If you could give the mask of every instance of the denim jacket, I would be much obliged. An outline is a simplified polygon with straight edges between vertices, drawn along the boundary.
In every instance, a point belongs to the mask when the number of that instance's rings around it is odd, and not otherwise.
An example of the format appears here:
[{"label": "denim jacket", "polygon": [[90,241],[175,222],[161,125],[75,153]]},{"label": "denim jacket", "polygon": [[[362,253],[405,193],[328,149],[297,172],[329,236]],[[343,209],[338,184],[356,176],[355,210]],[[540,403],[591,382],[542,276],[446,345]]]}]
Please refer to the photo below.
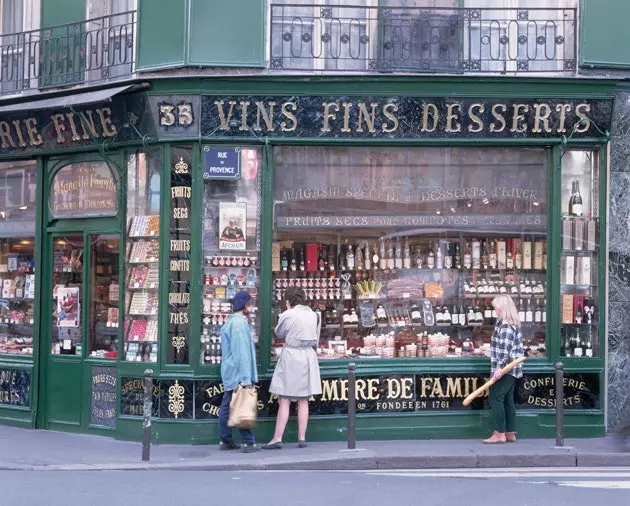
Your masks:
[{"label": "denim jacket", "polygon": [[241,314],[231,314],[222,328],[220,333],[222,354],[221,375],[225,391],[231,391],[239,385],[251,385],[258,382],[255,354],[255,348],[252,337],[251,329],[246,317]]}]

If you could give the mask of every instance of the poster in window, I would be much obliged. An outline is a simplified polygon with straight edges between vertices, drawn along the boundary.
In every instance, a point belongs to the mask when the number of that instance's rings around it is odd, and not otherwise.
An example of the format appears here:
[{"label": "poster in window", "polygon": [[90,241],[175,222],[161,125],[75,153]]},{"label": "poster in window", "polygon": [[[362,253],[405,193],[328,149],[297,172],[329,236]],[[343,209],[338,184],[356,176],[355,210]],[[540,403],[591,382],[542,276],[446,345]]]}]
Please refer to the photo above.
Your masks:
[{"label": "poster in window", "polygon": [[220,202],[219,213],[219,228],[220,232],[219,241],[219,249],[224,250],[246,250],[246,238],[245,234],[246,226],[247,210],[246,203],[242,202]]},{"label": "poster in window", "polygon": [[79,327],[80,320],[79,319],[80,310],[79,291],[79,287],[60,287],[57,291],[57,327]]}]

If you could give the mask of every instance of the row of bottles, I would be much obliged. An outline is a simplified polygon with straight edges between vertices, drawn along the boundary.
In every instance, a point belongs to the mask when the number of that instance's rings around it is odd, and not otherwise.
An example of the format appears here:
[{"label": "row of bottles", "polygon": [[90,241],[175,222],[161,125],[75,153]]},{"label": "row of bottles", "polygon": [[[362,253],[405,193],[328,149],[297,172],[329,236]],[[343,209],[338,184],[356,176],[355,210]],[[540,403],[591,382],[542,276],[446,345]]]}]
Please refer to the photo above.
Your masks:
[{"label": "row of bottles", "polygon": [[518,282],[514,280],[486,280],[484,277],[475,284],[469,281],[464,282],[463,290],[465,295],[477,294],[482,295],[491,294],[534,295],[544,295],[546,291],[546,281],[523,277]]},{"label": "row of bottles", "polygon": [[579,327],[574,329],[564,331],[564,337],[561,341],[560,348],[560,355],[564,357],[573,357],[577,358],[586,357],[590,358],[594,356],[592,337],[592,333],[588,331],[588,336],[586,337],[581,336]]},{"label": "row of bottles", "polygon": [[[370,313],[368,324],[388,325],[394,327],[415,326],[455,326],[494,325],[497,320],[497,314],[490,302],[483,304],[478,301],[474,301],[469,304],[454,304],[449,308],[448,304],[444,303],[433,306],[429,301],[424,301],[422,308],[413,302],[410,307],[386,307],[382,304],[378,304],[375,311]],[[325,325],[330,326],[335,326],[340,324],[351,325],[365,324],[365,318],[361,318],[360,309],[353,307],[345,307],[339,310],[335,305],[329,305],[323,314]],[[519,306],[519,317],[522,323],[546,323],[546,302],[539,300],[521,299]]]},{"label": "row of bottles", "polygon": [[515,269],[519,270],[546,269],[547,260],[546,241],[525,239],[472,239],[464,242],[463,255],[459,241],[434,240],[426,244],[410,246],[409,237],[399,237],[392,239],[380,239],[375,243],[365,240],[356,245],[344,244],[338,249],[336,245],[309,245],[305,248],[282,248],[280,255],[280,270],[285,271],[294,271],[377,270],[408,269],[412,268],[494,270]]}]

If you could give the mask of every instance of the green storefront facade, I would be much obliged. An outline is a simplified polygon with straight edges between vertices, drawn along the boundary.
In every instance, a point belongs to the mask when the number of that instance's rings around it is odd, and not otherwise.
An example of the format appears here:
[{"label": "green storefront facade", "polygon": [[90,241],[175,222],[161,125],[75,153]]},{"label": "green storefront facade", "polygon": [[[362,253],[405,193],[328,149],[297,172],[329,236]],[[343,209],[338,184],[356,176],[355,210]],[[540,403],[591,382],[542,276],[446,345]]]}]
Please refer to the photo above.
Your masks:
[{"label": "green storefront facade", "polygon": [[[325,322],[318,347],[324,393],[311,401],[311,440],[336,440],[346,438],[347,366],[357,363],[358,439],[481,438],[491,428],[485,399],[463,408],[462,399],[488,377],[487,348],[494,318],[487,306],[495,293],[511,293],[524,318],[523,331],[529,355],[518,394],[518,430],[524,437],[551,437],[554,433],[554,363],[565,362],[566,436],[595,437],[605,433],[606,389],[606,289],[606,267],[607,153],[615,83],[607,80],[422,77],[303,78],[298,76],[145,80],[74,96],[71,106],[33,101],[0,111],[3,168],[28,159],[33,176],[32,233],[21,229],[19,218],[7,219],[4,279],[34,274],[34,291],[28,293],[33,339],[0,355],[0,419],[4,424],[102,434],[125,439],[141,438],[143,371],[154,370],[153,437],[156,442],[216,443],[217,417],[221,397],[219,329],[235,289],[250,290],[259,307],[254,320],[260,378],[258,438],[271,435],[277,404],[267,390],[280,345],[272,333],[284,287],[302,285]],[[18,335],[8,286],[8,342]],[[14,253],[14,245],[33,237],[32,256]],[[223,229],[236,226],[244,233],[236,240]],[[583,209],[574,197],[577,180]]]}]

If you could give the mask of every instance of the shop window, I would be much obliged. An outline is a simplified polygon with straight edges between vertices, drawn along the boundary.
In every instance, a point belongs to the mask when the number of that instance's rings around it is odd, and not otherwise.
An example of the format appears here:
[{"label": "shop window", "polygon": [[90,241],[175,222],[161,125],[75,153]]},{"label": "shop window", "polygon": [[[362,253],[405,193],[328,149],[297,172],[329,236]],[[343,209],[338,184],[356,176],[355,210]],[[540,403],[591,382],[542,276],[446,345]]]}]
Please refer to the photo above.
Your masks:
[{"label": "shop window", "polygon": [[255,344],[258,351],[259,324],[256,311],[259,307],[260,256],[262,151],[258,149],[240,148],[226,149],[214,146],[204,146],[202,152],[203,161],[204,193],[202,242],[203,256],[203,287],[200,362],[206,365],[217,365],[221,363],[220,330],[232,309],[232,301],[237,291],[246,290],[253,296],[256,310],[249,315]]},{"label": "shop window", "polygon": [[125,287],[124,359],[130,361],[157,362],[158,352],[159,247],[160,216],[159,211],[160,168],[160,152],[156,150],[131,152],[126,156],[127,172],[127,207]]},{"label": "shop window", "polygon": [[[303,286],[312,307],[321,313],[322,328],[317,351],[320,359],[444,357],[489,357],[491,336],[497,316],[490,302],[498,293],[510,294],[518,309],[527,355],[544,356],[547,352],[547,240],[548,186],[547,153],[545,149],[419,148],[366,148],[276,147],[274,151],[275,169],[275,208],[274,241],[272,254],[274,322],[282,310],[283,291],[290,286]],[[272,357],[278,356],[283,342],[273,340]]]},{"label": "shop window", "polygon": [[35,256],[36,176],[36,161],[15,161],[0,164],[0,354],[33,355],[35,290]]},{"label": "shop window", "polygon": [[570,150],[562,155],[562,244],[560,284],[561,312],[560,355],[564,357],[582,358],[600,357],[599,324],[600,293],[599,293],[600,215],[599,203],[600,183],[599,154],[592,151]]}]

